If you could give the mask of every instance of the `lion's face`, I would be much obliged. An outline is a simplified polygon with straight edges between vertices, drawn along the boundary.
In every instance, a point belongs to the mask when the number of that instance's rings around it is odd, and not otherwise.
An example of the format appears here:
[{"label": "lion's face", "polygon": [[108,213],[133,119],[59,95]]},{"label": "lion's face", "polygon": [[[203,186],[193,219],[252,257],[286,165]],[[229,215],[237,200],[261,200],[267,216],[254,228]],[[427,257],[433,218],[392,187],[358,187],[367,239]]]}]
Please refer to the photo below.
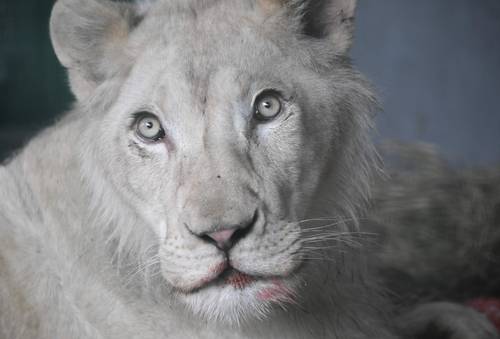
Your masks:
[{"label": "lion's face", "polygon": [[187,303],[194,312],[219,319],[234,321],[266,314],[273,304],[298,302],[305,250],[301,222],[307,216],[318,190],[318,183],[328,170],[336,171],[335,160],[342,161],[339,145],[345,143],[345,134],[355,123],[338,83],[332,80],[332,74],[345,72],[343,64],[325,66],[314,54],[315,43],[299,39],[295,30],[278,20],[270,28],[263,25],[273,7],[250,5],[247,0],[231,4],[220,2],[192,12],[179,10],[178,16],[167,16],[168,11],[160,6],[133,31],[125,44],[128,55],[127,71],[108,110],[94,117],[92,136],[95,140],[98,164],[108,176],[108,180],[131,208],[141,215],[142,221],[138,228],[154,234],[162,276],[178,298]]},{"label": "lion's face", "polygon": [[[293,298],[296,272],[301,264],[300,230],[297,221],[303,218],[324,166],[324,154],[330,154],[334,134],[320,132],[333,130],[335,115],[324,116],[320,108],[330,106],[330,97],[320,98],[312,92],[325,90],[328,85],[317,75],[264,39],[249,25],[241,28],[246,33],[224,34],[222,39],[213,39],[214,34],[228,31],[230,27],[217,27],[217,32],[192,31],[191,24],[186,22],[186,27],[177,27],[176,41],[147,46],[149,51],[139,58],[113,109],[107,114],[105,126],[114,126],[113,138],[108,145],[119,161],[116,165],[123,174],[118,184],[132,194],[137,208],[145,214],[160,243],[159,253],[163,276],[195,310],[208,313],[211,309],[227,310],[227,315],[263,312],[261,307],[272,302],[284,302]],[[161,139],[149,140],[141,134],[141,119],[156,119],[163,130]],[[316,85],[312,91],[302,80],[307,77]]]}]

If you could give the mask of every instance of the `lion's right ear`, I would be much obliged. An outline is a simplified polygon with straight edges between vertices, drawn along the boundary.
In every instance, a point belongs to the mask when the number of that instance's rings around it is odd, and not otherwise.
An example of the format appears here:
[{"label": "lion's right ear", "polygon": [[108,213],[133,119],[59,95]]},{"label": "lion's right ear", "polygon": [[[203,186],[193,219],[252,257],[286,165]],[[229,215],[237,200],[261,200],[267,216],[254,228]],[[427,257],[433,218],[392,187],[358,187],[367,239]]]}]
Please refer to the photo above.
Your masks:
[{"label": "lion's right ear", "polygon": [[50,30],[52,43],[56,54],[59,60],[68,70],[71,87],[78,100],[83,100],[101,83],[119,70],[121,65],[125,62],[125,46],[128,40],[130,32],[139,21],[142,14],[133,4],[113,2],[106,0],[58,0],[53,7],[50,23]]},{"label": "lion's right ear", "polygon": [[257,0],[257,3],[267,15],[272,15],[278,13],[285,13],[288,11],[293,23],[300,22],[300,33],[304,36],[308,36],[331,45],[335,53],[339,55],[346,55],[351,47],[353,35],[355,12],[357,0]]}]

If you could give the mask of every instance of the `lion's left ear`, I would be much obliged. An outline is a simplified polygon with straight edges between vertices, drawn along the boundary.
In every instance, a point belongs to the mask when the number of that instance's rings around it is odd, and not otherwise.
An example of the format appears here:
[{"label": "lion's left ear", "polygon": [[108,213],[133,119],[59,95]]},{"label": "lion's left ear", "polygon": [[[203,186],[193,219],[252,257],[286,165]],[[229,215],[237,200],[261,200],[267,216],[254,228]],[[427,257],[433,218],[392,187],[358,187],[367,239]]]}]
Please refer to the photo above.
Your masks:
[{"label": "lion's left ear", "polygon": [[54,5],[50,22],[50,30],[52,43],[57,56],[62,65],[67,67],[72,90],[78,100],[82,100],[89,96],[98,85],[111,76],[120,68],[120,64],[124,62],[125,49],[130,33],[138,22],[141,14],[135,5],[122,2],[113,2],[109,0],[58,0]]},{"label": "lion's left ear", "polygon": [[353,37],[355,12],[356,8],[357,0],[257,0],[260,7],[268,14],[285,10],[296,19],[300,19],[302,32],[301,33],[318,39],[322,39],[332,44],[336,53],[340,55],[346,54],[349,50],[351,46]]}]

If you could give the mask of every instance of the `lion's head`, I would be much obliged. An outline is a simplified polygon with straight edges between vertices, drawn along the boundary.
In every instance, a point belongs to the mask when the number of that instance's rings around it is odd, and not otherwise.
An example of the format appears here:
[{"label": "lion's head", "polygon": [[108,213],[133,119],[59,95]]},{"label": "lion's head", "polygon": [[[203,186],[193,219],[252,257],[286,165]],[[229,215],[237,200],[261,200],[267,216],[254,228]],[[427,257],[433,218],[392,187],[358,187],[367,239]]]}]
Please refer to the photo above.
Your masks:
[{"label": "lion's head", "polygon": [[132,237],[151,253],[173,295],[187,304],[193,312],[224,320],[235,321],[267,314],[275,305],[300,302],[304,284],[308,281],[307,268],[319,263],[311,257],[312,242],[325,243],[335,238],[334,230],[325,228],[312,229],[305,220],[323,215],[340,218],[353,211],[367,190],[368,168],[372,155],[367,136],[373,99],[365,83],[351,67],[347,54],[351,40],[355,0],[161,0],[134,4],[101,0],[58,0],[51,19],[51,35],[58,58],[68,70],[73,91],[86,128],[81,141],[85,166],[84,175],[103,210],[109,210],[108,221],[128,210],[138,216],[128,227],[122,217],[111,235],[127,246],[133,246]]}]

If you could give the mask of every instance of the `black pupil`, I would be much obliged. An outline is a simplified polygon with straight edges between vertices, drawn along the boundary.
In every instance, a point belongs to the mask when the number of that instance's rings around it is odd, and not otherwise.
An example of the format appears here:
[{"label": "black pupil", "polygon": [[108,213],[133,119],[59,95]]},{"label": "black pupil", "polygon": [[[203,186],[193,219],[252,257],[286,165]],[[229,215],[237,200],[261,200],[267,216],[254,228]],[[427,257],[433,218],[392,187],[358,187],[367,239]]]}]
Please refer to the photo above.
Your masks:
[{"label": "black pupil", "polygon": [[154,123],[150,121],[148,121],[147,123],[146,121],[146,126],[148,129],[152,129],[154,127]]},{"label": "black pupil", "polygon": [[269,101],[265,101],[263,104],[264,108],[269,109],[272,107],[272,103]]}]

